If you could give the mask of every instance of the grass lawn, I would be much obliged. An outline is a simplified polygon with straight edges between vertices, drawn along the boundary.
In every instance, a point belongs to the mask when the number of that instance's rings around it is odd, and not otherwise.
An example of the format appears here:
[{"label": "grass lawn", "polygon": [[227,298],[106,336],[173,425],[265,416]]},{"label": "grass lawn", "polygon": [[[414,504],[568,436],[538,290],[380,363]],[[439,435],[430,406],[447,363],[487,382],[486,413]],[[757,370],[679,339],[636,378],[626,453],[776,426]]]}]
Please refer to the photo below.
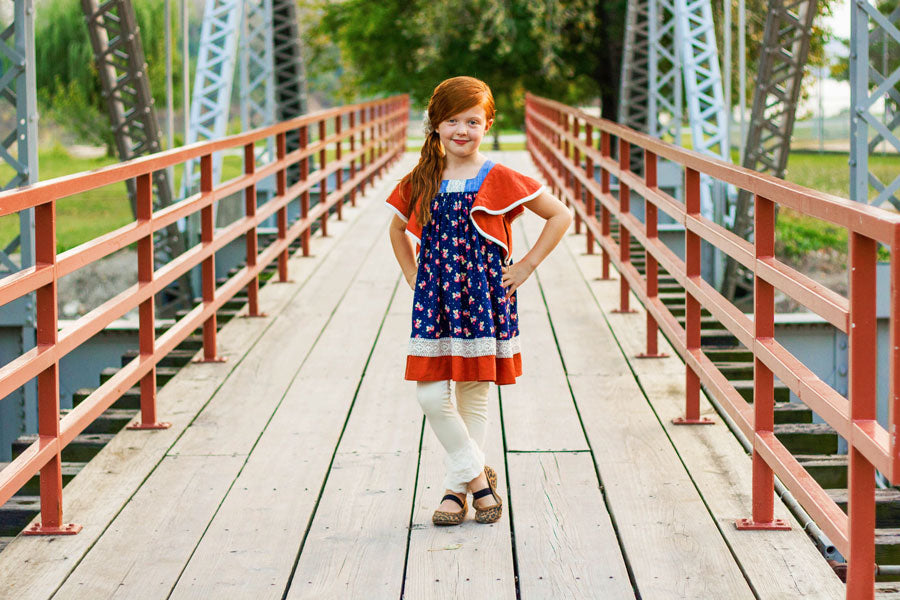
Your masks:
[{"label": "grass lawn", "polygon": [[[125,185],[121,183],[61,200],[57,205],[57,223],[58,251],[64,251],[130,222],[132,218]],[[786,180],[846,198],[849,191],[849,177],[848,156],[844,154],[829,154],[795,153],[790,156]],[[779,215],[779,239],[784,245],[784,251],[800,255],[825,247],[846,249],[846,231],[784,209]],[[40,153],[40,175],[43,180],[94,169],[117,162],[116,158],[106,157],[95,159],[72,158],[61,145]],[[869,159],[872,170],[884,181],[900,172],[900,156],[874,156]],[[0,217],[0,246],[5,246],[18,232],[18,216]],[[240,156],[225,156],[223,163],[222,179],[226,180],[237,176],[242,172],[242,160]],[[520,151],[525,149],[525,142],[503,143],[501,147],[503,151]],[[11,177],[11,170],[5,165],[0,165],[0,175],[4,181]],[[408,151],[418,152],[421,145],[409,144]],[[176,190],[181,177],[181,170],[176,167]],[[491,150],[492,140],[485,140],[484,150]],[[328,151],[328,160],[334,160],[334,149]]]}]

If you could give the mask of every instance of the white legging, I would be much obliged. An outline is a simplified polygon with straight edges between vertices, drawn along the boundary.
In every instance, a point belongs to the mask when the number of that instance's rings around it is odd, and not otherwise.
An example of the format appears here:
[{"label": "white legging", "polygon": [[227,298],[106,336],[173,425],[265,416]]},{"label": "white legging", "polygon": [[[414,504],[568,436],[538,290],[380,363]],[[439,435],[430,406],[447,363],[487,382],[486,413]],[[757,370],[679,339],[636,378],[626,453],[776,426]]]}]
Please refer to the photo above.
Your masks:
[{"label": "white legging", "polygon": [[444,459],[446,474],[443,487],[458,493],[466,492],[468,483],[483,471],[485,457],[482,449],[488,420],[488,407],[489,381],[455,381],[456,398],[458,409],[451,403],[450,380],[417,382],[417,398],[430,425],[446,452]]}]

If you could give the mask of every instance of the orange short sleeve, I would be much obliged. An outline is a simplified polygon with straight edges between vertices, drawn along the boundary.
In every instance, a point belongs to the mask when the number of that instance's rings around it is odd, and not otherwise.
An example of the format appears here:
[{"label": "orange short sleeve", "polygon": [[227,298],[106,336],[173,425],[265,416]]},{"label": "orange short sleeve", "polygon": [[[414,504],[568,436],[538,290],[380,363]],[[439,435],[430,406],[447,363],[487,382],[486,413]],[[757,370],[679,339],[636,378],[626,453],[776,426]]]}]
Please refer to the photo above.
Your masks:
[{"label": "orange short sleeve", "polygon": [[409,185],[404,186],[401,195],[401,184],[397,184],[385,202],[385,205],[392,209],[394,213],[404,221],[408,223],[410,214],[408,199],[410,198]]}]

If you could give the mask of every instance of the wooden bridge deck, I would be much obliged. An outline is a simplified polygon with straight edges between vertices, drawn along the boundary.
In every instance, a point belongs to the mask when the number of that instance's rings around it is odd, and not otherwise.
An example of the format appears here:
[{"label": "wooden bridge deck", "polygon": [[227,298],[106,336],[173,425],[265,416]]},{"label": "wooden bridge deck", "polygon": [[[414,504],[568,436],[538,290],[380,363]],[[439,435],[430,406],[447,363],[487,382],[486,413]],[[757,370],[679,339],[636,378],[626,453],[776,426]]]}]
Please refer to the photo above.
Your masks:
[{"label": "wooden bridge deck", "polygon": [[[266,285],[261,293],[266,319],[232,319],[219,334],[223,364],[190,364],[160,391],[160,414],[173,428],[154,432],[122,431],[65,489],[65,517],[85,527],[76,537],[16,538],[0,555],[0,596],[15,599],[182,598],[568,598],[711,598],[844,598],[844,587],[780,502],[775,514],[795,524],[790,532],[737,532],[732,522],[750,509],[750,460],[723,424],[696,428],[671,426],[670,420],[681,413],[685,367],[661,338],[672,359],[633,360],[642,347],[644,314],[611,314],[617,303],[618,281],[598,281],[601,257],[584,254],[584,235],[569,234],[518,292],[524,375],[515,386],[493,387],[486,456],[498,472],[506,508],[502,521],[486,527],[469,518],[461,527],[435,528],[429,518],[441,495],[441,449],[415,400],[415,383],[403,380],[412,294],[399,273],[386,231],[391,214],[382,203],[397,179],[416,163],[410,153],[339,221],[329,223],[329,236],[312,240],[313,257],[291,259],[291,283]],[[538,236],[543,222],[528,210],[515,226],[515,257],[520,258]],[[526,153],[488,153],[496,160],[538,177]]]}]

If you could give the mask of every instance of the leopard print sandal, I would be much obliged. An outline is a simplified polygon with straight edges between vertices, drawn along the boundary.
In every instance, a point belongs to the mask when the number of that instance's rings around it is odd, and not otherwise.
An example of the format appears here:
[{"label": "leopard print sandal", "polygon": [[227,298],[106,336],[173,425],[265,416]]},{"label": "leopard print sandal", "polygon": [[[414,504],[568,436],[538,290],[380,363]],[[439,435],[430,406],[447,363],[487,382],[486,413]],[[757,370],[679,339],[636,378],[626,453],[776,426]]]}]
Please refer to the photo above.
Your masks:
[{"label": "leopard print sandal", "polygon": [[454,501],[461,506],[460,511],[454,512],[436,510],[433,515],[432,520],[435,525],[456,525],[462,523],[468,511],[467,495],[461,500],[456,495],[448,493],[442,498],[442,502],[449,499]]},{"label": "leopard print sandal", "polygon": [[485,465],[484,469],[489,485],[490,486],[477,491],[473,493],[473,507],[474,501],[488,495],[492,495],[497,502],[493,505],[480,510],[476,505],[476,511],[475,520],[479,523],[493,523],[500,519],[502,515],[502,500],[496,492],[497,482],[497,476],[495,471],[490,467]]}]

